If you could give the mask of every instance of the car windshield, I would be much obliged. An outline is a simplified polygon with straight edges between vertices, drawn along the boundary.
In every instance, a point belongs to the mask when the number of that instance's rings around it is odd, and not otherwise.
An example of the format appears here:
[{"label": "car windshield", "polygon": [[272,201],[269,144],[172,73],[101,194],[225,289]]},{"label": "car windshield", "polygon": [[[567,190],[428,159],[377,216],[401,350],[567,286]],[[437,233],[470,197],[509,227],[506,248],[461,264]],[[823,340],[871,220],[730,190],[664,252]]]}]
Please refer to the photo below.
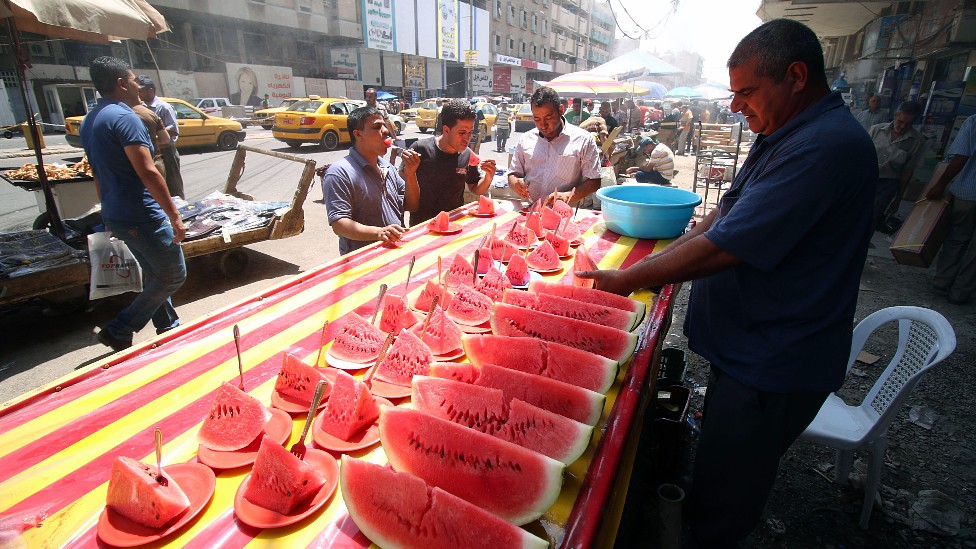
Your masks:
[{"label": "car windshield", "polygon": [[308,113],[315,113],[323,103],[322,101],[314,101],[311,100],[307,101],[299,101],[292,105],[287,109],[288,111]]},{"label": "car windshield", "polygon": [[519,110],[519,113],[527,114],[531,114],[531,104],[523,104]]},{"label": "car windshield", "polygon": [[286,108],[294,104],[300,100],[294,99],[286,99],[281,101],[278,105],[278,107],[282,108]]}]

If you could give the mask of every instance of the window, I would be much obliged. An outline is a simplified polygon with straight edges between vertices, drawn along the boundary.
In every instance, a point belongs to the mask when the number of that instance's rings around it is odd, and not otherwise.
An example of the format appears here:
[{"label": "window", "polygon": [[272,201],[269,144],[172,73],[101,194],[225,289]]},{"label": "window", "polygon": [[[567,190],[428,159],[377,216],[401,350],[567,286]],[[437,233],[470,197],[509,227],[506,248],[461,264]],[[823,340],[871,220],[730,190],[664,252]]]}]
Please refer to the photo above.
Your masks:
[{"label": "window", "polygon": [[510,37],[509,36],[508,43],[508,47],[509,53],[513,53],[515,49],[515,43],[514,38]]},{"label": "window", "polygon": [[514,5],[510,3],[508,5],[508,10],[507,23],[510,25],[515,25],[515,21],[516,13]]},{"label": "window", "polygon": [[495,20],[500,20],[502,16],[502,0],[494,0],[494,10],[493,14]]},{"label": "window", "polygon": [[499,51],[501,47],[501,35],[496,33],[494,36],[494,50]]},{"label": "window", "polygon": [[526,10],[523,9],[520,11],[519,26],[524,29],[527,28],[527,14]]},{"label": "window", "polygon": [[543,17],[542,24],[542,35],[544,36],[548,36],[549,34],[548,20],[544,18]]},{"label": "window", "polygon": [[249,58],[267,58],[271,54],[269,48],[267,37],[262,34],[244,32],[243,37],[246,50]]},{"label": "window", "polygon": [[177,119],[202,119],[205,117],[200,113],[182,103],[172,102],[167,102],[174,108]]},{"label": "window", "polygon": [[531,57],[532,61],[537,59],[538,51],[538,47],[533,42],[531,53]]},{"label": "window", "polygon": [[296,44],[297,50],[297,56],[299,60],[306,61],[315,61],[315,46],[314,42],[308,41],[303,41],[299,40]]},{"label": "window", "polygon": [[337,4],[338,0],[323,0],[323,7],[327,10],[333,10],[337,8]]},{"label": "window", "polygon": [[542,58],[543,60],[547,60],[548,58],[547,53],[547,49],[544,45],[542,48]]},{"label": "window", "polygon": [[525,58],[527,50],[527,45],[524,41],[520,41],[520,44],[521,56]]},{"label": "window", "polygon": [[538,32],[538,18],[537,14],[533,13],[531,23],[531,30],[534,34]]}]

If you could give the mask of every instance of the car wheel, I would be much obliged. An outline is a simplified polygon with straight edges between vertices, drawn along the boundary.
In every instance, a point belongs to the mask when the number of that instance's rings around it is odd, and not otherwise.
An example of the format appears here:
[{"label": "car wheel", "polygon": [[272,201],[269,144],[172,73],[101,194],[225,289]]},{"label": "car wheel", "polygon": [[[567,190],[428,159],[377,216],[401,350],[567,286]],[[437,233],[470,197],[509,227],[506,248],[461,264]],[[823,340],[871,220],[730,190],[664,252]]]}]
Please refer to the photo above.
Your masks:
[{"label": "car wheel", "polygon": [[4,137],[7,139],[12,139],[14,135],[12,131],[6,130],[8,131],[4,131],[3,136]]},{"label": "car wheel", "polygon": [[329,130],[324,133],[320,141],[320,144],[322,148],[328,151],[337,150],[339,143],[339,136],[335,131]]},{"label": "car wheel", "polygon": [[236,149],[239,141],[237,135],[231,131],[227,131],[220,134],[217,141],[218,148],[221,150],[231,150]]},{"label": "car wheel", "polygon": [[427,133],[428,128],[424,127],[419,127],[421,128],[418,128],[420,132],[424,134]]},{"label": "car wheel", "polygon": [[402,123],[396,122],[395,125],[397,132],[398,135],[403,133],[404,129],[404,127]]},{"label": "car wheel", "polygon": [[271,125],[261,125],[261,127],[265,130],[271,130],[273,126]]},{"label": "car wheel", "polygon": [[286,145],[290,148],[294,150],[297,150],[301,148],[302,144],[302,142],[298,141],[286,141]]}]

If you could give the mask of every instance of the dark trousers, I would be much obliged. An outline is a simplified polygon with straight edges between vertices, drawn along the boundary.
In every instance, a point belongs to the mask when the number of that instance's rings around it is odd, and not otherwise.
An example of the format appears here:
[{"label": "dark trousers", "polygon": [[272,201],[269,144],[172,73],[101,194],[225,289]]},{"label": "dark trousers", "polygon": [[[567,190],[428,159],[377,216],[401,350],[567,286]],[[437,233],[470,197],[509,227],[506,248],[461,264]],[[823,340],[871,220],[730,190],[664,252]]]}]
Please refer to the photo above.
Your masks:
[{"label": "dark trousers", "polygon": [[638,170],[635,174],[635,180],[639,183],[650,183],[662,185],[669,185],[672,183],[658,172],[653,170],[651,171],[642,171]]},{"label": "dark trousers", "polygon": [[900,189],[900,180],[889,178],[879,178],[877,184],[872,216],[873,227],[876,231],[887,218],[886,211]]},{"label": "dark trousers", "polygon": [[180,157],[178,151],[175,146],[161,148],[161,153],[165,168],[165,178],[167,186],[171,196],[179,196],[185,198],[184,184],[181,176]]},{"label": "dark trousers", "polygon": [[771,393],[746,386],[712,366],[705,399],[704,416],[693,468],[694,479],[691,494],[692,521],[691,528],[693,547],[730,547],[749,534],[757,525],[776,478],[780,458],[815,417],[829,393],[819,392]]}]

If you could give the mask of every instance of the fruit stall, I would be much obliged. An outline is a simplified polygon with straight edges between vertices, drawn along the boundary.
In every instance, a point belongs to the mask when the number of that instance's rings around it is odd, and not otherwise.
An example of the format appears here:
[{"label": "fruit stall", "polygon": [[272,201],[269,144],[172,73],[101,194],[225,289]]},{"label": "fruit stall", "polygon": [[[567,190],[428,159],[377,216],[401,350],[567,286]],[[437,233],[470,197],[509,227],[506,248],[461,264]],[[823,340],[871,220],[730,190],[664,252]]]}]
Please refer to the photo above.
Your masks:
[{"label": "fruit stall", "polygon": [[[497,546],[612,547],[626,494],[643,411],[670,319],[672,287],[637,293],[613,310],[617,328],[593,324],[583,328],[545,313],[596,291],[574,285],[573,266],[585,259],[605,269],[627,267],[668,242],[620,236],[608,230],[599,212],[581,210],[568,217],[580,231],[571,250],[558,240],[543,240],[535,252],[511,253],[506,243],[495,256],[493,242],[518,240],[518,232],[547,220],[498,201],[492,213],[468,206],[448,213],[441,226],[414,226],[397,245],[376,243],[96,363],[7,403],[0,410],[0,545],[31,547],[153,546],[192,547],[366,547],[400,542],[405,532],[423,536],[414,546],[444,546],[444,537],[485,530]],[[487,402],[518,390],[517,398],[497,405],[513,424],[518,413],[531,419],[531,430],[564,429],[576,445],[555,449],[542,440],[536,449],[522,447],[460,423],[442,403],[461,394]],[[483,300],[457,280],[476,277],[486,271],[474,288],[494,290],[490,322],[463,307]],[[499,277],[507,254],[510,265],[527,266],[524,293]],[[269,494],[267,475],[301,479],[299,493]],[[539,395],[549,385],[574,404],[564,410]],[[154,499],[148,512],[148,492],[171,490],[174,483],[184,490],[169,499]],[[437,348],[458,325],[463,345],[458,349]],[[465,464],[453,473],[439,465],[446,454]],[[554,265],[540,268],[539,256],[558,250]],[[307,437],[303,438],[310,407],[320,410]],[[326,389],[319,408],[311,393],[318,386]],[[156,513],[141,525],[125,517]],[[420,521],[398,532],[393,521]],[[578,332],[562,344],[558,334]],[[371,422],[357,432],[356,418]],[[579,378],[585,364],[592,377]],[[455,279],[453,294],[443,291]],[[558,222],[557,234],[570,223]]]}]

